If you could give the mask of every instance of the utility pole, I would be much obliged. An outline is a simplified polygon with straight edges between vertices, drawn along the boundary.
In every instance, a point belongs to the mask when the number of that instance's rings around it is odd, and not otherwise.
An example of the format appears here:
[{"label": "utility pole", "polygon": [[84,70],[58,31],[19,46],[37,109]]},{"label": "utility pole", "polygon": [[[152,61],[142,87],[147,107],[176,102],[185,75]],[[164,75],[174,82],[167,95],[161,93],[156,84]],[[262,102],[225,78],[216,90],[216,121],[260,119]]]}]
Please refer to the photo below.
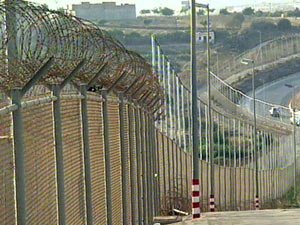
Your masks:
[{"label": "utility pole", "polygon": [[192,139],[193,165],[192,194],[192,207],[193,219],[200,218],[200,192],[199,177],[200,173],[199,162],[199,126],[198,122],[199,116],[197,104],[197,82],[196,59],[196,19],[195,0],[191,0],[191,79],[192,79],[191,83],[191,87],[192,115]]}]

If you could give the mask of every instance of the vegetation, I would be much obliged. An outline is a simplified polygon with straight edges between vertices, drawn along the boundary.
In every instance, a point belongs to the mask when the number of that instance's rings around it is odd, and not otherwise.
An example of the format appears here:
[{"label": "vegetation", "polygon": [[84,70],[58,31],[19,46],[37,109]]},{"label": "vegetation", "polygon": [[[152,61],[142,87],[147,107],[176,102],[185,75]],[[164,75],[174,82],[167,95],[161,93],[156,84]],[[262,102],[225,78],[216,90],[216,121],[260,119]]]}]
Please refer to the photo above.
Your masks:
[{"label": "vegetation", "polygon": [[173,10],[169,8],[165,7],[160,9],[160,14],[166,16],[170,16],[174,14],[174,10]]},{"label": "vegetation", "polygon": [[201,9],[198,9],[197,14],[199,16],[205,15],[205,10]]},{"label": "vegetation", "polygon": [[277,26],[279,30],[283,31],[290,30],[292,27],[291,22],[287,19],[282,19],[278,22]]},{"label": "vegetation", "polygon": [[156,8],[151,10],[153,14],[159,14],[165,16],[170,16],[174,15],[174,10],[166,7],[162,8]]},{"label": "vegetation", "polygon": [[254,11],[256,10],[252,9],[254,8],[248,7],[244,9],[243,8],[242,14],[245,15],[250,16],[254,15]]},{"label": "vegetation", "polygon": [[221,15],[230,15],[230,14],[226,8],[222,9],[219,11],[220,16]]},{"label": "vegetation", "polygon": [[152,10],[144,9],[140,11],[140,14],[149,14],[151,11]]},{"label": "vegetation", "polygon": [[231,18],[227,25],[227,27],[232,28],[239,28],[237,29],[241,28],[242,25],[245,19],[244,15],[240,13],[235,13]]},{"label": "vegetation", "polygon": [[[294,10],[286,11],[282,11],[268,12],[264,12],[260,10],[255,11],[253,8],[249,7],[242,9],[242,14],[246,16],[263,17],[282,17],[283,14],[283,16],[292,17],[300,17],[300,12],[299,8],[297,8]],[[234,14],[230,12],[225,8],[224,8],[219,11],[220,16],[221,15],[229,15]]]},{"label": "vegetation", "polygon": [[[121,30],[117,29],[113,29],[115,30],[109,31],[110,35],[111,35],[125,45],[148,45],[150,40],[148,35],[141,35],[140,33],[134,32],[126,33]],[[163,34],[158,34],[156,35],[161,44],[172,43],[188,43],[190,39],[190,37],[189,32],[185,31],[187,32],[177,31],[179,32],[171,32]],[[144,20],[144,23],[150,23],[153,21],[151,20]]]}]

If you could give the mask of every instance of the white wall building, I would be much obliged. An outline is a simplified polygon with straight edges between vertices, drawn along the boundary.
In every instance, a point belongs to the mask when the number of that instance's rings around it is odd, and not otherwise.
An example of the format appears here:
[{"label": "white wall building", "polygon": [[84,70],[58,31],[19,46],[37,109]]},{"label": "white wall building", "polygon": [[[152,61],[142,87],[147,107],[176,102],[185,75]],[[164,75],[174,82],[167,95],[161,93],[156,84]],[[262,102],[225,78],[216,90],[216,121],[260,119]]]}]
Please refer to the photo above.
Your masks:
[{"label": "white wall building", "polygon": [[126,4],[116,5],[116,2],[107,2],[92,4],[88,2],[83,2],[80,4],[73,4],[72,7],[72,12],[73,10],[76,16],[84,19],[93,21],[106,20],[125,20],[136,19],[136,9],[135,4]]}]

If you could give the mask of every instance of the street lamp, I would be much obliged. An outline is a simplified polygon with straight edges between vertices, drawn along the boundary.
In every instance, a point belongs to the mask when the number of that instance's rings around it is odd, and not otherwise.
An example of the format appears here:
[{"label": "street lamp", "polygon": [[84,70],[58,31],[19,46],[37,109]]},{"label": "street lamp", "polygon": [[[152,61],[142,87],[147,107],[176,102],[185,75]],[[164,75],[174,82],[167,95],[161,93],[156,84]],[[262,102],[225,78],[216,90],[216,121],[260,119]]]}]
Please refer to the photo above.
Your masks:
[{"label": "street lamp", "polygon": [[[210,117],[209,121],[211,121],[210,106],[210,65],[209,42],[209,5],[195,3],[195,0],[191,0],[191,75],[192,79],[191,86],[192,97],[191,95],[192,103],[192,134],[193,158],[193,196],[192,200],[193,208],[193,218],[200,218],[200,193],[199,180],[200,174],[199,159],[200,146],[199,133],[199,126],[198,122],[199,116],[197,101],[198,101],[197,90],[197,82],[196,59],[196,7],[205,8],[207,9],[208,18],[207,25],[207,46],[208,50],[207,55],[207,59],[208,89],[208,108]],[[209,136],[211,136],[211,132],[209,132]]]},{"label": "street lamp", "polygon": [[210,75],[211,70],[210,65],[211,67],[210,56],[211,58],[210,49],[210,11],[209,4],[199,4],[199,2],[196,6],[198,7],[205,8],[207,12],[207,36],[206,40],[207,56],[207,92],[208,120],[208,130],[209,128],[208,137],[208,143],[210,167],[210,184],[211,182],[210,188],[211,186],[210,193],[210,204],[209,202],[210,211],[213,212],[215,211],[214,196],[215,189],[214,176],[214,157],[213,140],[212,135],[213,137],[213,126],[211,104],[211,73]]},{"label": "street lamp", "polygon": [[293,125],[293,141],[294,159],[294,192],[294,196],[293,196],[296,201],[297,196],[296,183],[296,174],[297,168],[296,164],[297,160],[296,145],[296,123],[295,112],[296,110],[295,103],[293,105],[293,101],[295,102],[295,88],[297,88],[297,86],[294,86],[289,84],[285,84],[286,87],[294,89],[293,90],[293,97],[291,103],[292,111]]},{"label": "street lamp", "polygon": [[207,30],[206,28],[207,35],[206,39],[207,57],[207,96],[208,116],[208,143],[210,167],[210,181],[211,183],[210,188],[211,186],[210,193],[210,201],[209,205],[210,209],[211,212],[215,211],[214,196],[215,189],[214,180],[214,153],[212,136],[213,134],[213,126],[211,104],[211,77],[210,70],[211,72],[210,65],[210,55],[210,11],[209,4],[205,4],[195,3],[196,8],[197,7],[206,9],[207,13]]},{"label": "street lamp", "polygon": [[192,191],[192,209],[193,219],[200,218],[200,190],[199,179],[200,175],[199,158],[199,150],[200,145],[199,134],[199,128],[198,121],[199,115],[197,103],[197,82],[196,59],[196,13],[195,0],[191,0],[191,58],[191,85],[192,117],[192,150],[193,168]]},{"label": "street lamp", "polygon": [[251,59],[243,58],[241,61],[241,63],[247,65],[251,64],[252,66],[252,82],[253,100],[253,110],[254,128],[254,135],[253,142],[255,157],[255,173],[256,187],[255,206],[256,210],[260,209],[259,208],[259,192],[258,165],[258,154],[256,141],[257,135],[256,115],[256,106],[255,87],[254,79],[255,77],[255,61]]}]

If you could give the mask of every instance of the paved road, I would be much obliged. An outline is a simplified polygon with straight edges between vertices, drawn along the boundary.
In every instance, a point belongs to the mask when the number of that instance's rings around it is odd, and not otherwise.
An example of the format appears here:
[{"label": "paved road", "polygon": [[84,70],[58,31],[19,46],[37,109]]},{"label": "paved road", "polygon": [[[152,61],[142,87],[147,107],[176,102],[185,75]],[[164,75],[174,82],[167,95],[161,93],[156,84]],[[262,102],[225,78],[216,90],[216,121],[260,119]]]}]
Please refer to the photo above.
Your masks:
[{"label": "paved road", "polygon": [[[288,106],[289,102],[292,97],[293,91],[293,89],[291,88],[286,87],[285,84],[290,84],[296,86],[300,86],[300,73],[295,73],[284,78],[277,80],[273,82],[267,83],[266,84],[261,86],[256,89],[256,98],[270,103],[284,105],[284,106]],[[252,92],[251,92],[247,94],[251,96],[252,96]]]},{"label": "paved road", "polygon": [[300,209],[276,209],[274,210],[247,211],[231,212],[203,213],[201,219],[192,221],[189,217],[185,221],[175,224],[178,225],[184,225],[182,224],[189,225],[300,225]]},{"label": "paved road", "polygon": [[[278,80],[265,84],[261,86],[256,89],[256,98],[265,102],[271,103],[277,105],[282,105],[288,107],[289,102],[292,97],[293,93],[293,89],[285,86],[285,84],[290,84],[296,86],[300,86],[300,73],[297,73],[290,75]],[[270,105],[262,104],[258,101],[256,105],[258,115],[266,117],[270,117],[269,110],[271,107]],[[242,106],[249,109],[253,112],[253,104],[251,100],[247,99],[244,99],[240,102]],[[290,117],[291,115],[289,110],[282,110],[283,117],[279,118],[285,122],[290,124]],[[246,94],[252,97],[252,91]],[[296,92],[300,90],[298,88]]]}]

